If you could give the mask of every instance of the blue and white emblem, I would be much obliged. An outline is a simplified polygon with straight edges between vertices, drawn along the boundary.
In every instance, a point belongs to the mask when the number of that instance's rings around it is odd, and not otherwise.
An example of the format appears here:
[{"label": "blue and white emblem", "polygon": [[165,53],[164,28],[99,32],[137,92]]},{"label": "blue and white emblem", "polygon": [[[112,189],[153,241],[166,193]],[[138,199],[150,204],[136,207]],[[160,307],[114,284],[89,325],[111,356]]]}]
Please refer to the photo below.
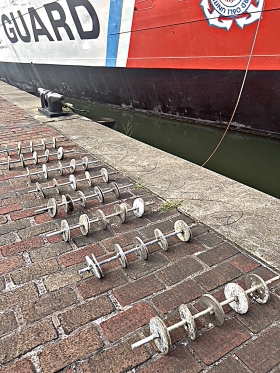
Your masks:
[{"label": "blue and white emblem", "polygon": [[201,0],[200,4],[202,8],[206,18],[208,19],[209,25],[229,30],[234,21],[242,30],[244,26],[249,25],[261,18],[264,5],[264,0]]}]

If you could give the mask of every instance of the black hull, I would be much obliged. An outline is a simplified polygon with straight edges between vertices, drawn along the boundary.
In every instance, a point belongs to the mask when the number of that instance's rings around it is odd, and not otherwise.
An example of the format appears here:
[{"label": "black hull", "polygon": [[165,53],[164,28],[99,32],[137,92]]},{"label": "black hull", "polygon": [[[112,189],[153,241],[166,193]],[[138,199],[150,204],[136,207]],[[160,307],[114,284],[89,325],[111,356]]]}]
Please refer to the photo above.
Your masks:
[{"label": "black hull", "polygon": [[[137,69],[49,65],[41,65],[6,63],[0,63],[0,79],[23,90],[36,92],[38,87],[53,90],[66,96],[120,106],[126,106],[136,109],[152,111],[158,113],[175,115],[181,117],[209,121],[219,124],[226,125],[233,112],[243,79],[244,71],[155,69]],[[240,129],[269,134],[280,134],[280,71],[249,71],[244,89],[234,120],[234,126]]]}]

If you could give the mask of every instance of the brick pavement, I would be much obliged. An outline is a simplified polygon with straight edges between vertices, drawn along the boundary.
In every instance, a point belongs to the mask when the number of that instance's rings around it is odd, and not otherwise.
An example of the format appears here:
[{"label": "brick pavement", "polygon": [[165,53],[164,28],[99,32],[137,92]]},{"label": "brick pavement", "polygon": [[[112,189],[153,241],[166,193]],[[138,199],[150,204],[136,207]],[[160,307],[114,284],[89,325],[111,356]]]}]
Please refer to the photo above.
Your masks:
[{"label": "brick pavement", "polygon": [[[233,281],[243,285],[247,273],[258,273],[266,280],[274,275],[272,271],[246,256],[235,247],[201,225],[193,228],[194,237],[191,242],[184,243],[173,237],[168,240],[170,244],[169,250],[163,253],[157,244],[149,247],[150,257],[144,262],[130,254],[128,269],[121,269],[117,262],[103,266],[105,278],[98,280],[90,274],[79,275],[77,271],[84,266],[84,256],[93,252],[99,260],[110,257],[114,249],[114,243],[118,243],[124,248],[131,248],[134,235],[146,240],[153,239],[153,231],[157,226],[164,232],[171,232],[175,220],[182,219],[190,224],[192,220],[175,210],[159,212],[160,200],[143,188],[134,187],[121,194],[129,205],[140,194],[146,201],[155,200],[141,219],[129,217],[127,222],[120,226],[114,218],[104,232],[96,227],[87,237],[79,235],[79,230],[73,231],[71,243],[63,242],[60,236],[47,239],[46,233],[59,228],[61,219],[67,217],[61,209],[56,218],[52,219],[46,214],[34,216],[34,210],[47,203],[34,194],[26,194],[35,185],[26,179],[12,179],[16,175],[24,172],[21,167],[14,165],[9,172],[2,166],[0,172],[0,292],[0,370],[4,373],[49,373],[53,372],[80,373],[98,372],[187,373],[209,372],[214,373],[258,373],[267,372],[276,373],[280,371],[280,335],[279,331],[280,307],[280,282],[270,285],[271,298],[265,306],[252,302],[246,315],[239,315],[226,306],[226,322],[220,327],[213,327],[203,317],[196,321],[199,330],[197,339],[193,342],[187,338],[183,327],[171,332],[173,351],[168,355],[164,356],[157,352],[151,343],[132,352],[130,344],[149,334],[147,323],[151,317],[156,315],[162,318],[168,326],[179,321],[178,306],[186,302],[194,314],[199,309],[197,303],[201,295],[209,292],[222,301],[224,284]],[[53,129],[38,122],[24,111],[0,97],[0,127],[1,149],[21,141],[26,144],[32,138],[36,143],[42,137],[60,136]],[[96,209],[100,208],[109,214],[117,202],[109,195],[104,206],[93,200],[89,202],[86,211],[93,216]],[[71,224],[77,223],[79,215],[85,211],[78,207],[67,218]],[[83,153],[73,142],[60,142],[67,149],[75,149],[81,153],[74,156],[78,160]],[[121,184],[131,182],[123,175],[118,174],[113,178]],[[81,189],[87,194],[91,190],[81,185]],[[42,177],[37,177],[40,184],[45,182]],[[101,167],[95,167],[91,172],[96,172]],[[49,190],[48,197],[56,195]],[[37,170],[41,165],[29,167]],[[68,180],[66,175],[58,180]],[[67,155],[66,162],[74,155]]]}]

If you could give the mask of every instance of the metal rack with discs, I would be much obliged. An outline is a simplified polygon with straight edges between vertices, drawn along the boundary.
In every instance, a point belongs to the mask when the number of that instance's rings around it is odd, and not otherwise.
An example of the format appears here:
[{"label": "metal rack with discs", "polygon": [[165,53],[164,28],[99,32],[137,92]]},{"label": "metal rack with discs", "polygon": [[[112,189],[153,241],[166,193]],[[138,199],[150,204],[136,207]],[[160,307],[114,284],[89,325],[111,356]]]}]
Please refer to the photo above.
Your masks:
[{"label": "metal rack with discs", "polygon": [[150,335],[147,337],[139,341],[132,344],[130,348],[135,349],[143,345],[153,341],[155,344],[157,349],[164,354],[168,354],[171,350],[172,346],[170,335],[171,331],[183,326],[184,327],[188,337],[193,341],[196,337],[196,325],[195,320],[202,316],[206,316],[209,322],[215,326],[220,326],[224,323],[225,317],[223,306],[228,305],[236,312],[240,314],[244,314],[248,312],[250,303],[249,297],[253,300],[260,304],[264,304],[268,302],[269,298],[269,292],[268,285],[280,279],[280,276],[276,276],[265,282],[262,277],[255,274],[250,274],[246,276],[246,290],[237,284],[233,283],[228,283],[224,289],[225,300],[220,302],[210,294],[205,294],[200,297],[199,304],[201,311],[192,316],[191,312],[186,304],[180,305],[179,310],[181,321],[168,327],[165,324],[162,319],[157,316],[151,318],[149,323],[150,331]]},{"label": "metal rack with discs", "polygon": [[[85,258],[86,264],[87,266],[79,271],[79,274],[82,274],[86,272],[90,272],[98,278],[105,277],[101,269],[101,266],[116,260],[118,260],[123,268],[126,268],[128,264],[127,255],[134,253],[137,258],[144,260],[148,260],[149,253],[147,248],[152,245],[156,243],[159,245],[162,250],[166,251],[168,248],[168,243],[167,239],[170,237],[177,236],[180,241],[187,242],[191,240],[192,236],[191,228],[196,225],[188,226],[185,222],[181,220],[177,220],[174,224],[174,231],[170,233],[164,234],[157,228],[154,231],[155,239],[145,243],[138,237],[134,237],[133,241],[134,247],[126,251],[125,252],[119,244],[115,244],[114,248],[116,255],[112,256],[104,261],[98,262],[98,261],[92,252],[91,257],[87,256]],[[142,207],[137,211],[143,211]]]}]

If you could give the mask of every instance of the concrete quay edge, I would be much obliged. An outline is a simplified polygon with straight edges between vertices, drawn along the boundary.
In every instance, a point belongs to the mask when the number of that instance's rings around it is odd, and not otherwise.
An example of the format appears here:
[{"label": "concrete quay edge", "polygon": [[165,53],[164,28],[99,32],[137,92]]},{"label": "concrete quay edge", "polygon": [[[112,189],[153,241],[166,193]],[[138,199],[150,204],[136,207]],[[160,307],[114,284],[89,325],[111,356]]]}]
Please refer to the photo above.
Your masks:
[{"label": "concrete quay edge", "polygon": [[109,129],[86,118],[75,115],[54,119],[47,118],[39,113],[37,109],[40,105],[40,99],[0,81],[0,96],[20,107],[42,123],[51,127],[104,162],[113,167],[137,183],[144,186],[154,194],[165,200],[181,200],[180,211],[209,228],[264,264],[279,272],[280,266],[280,224],[279,220],[280,210],[280,200],[199,166]]}]

